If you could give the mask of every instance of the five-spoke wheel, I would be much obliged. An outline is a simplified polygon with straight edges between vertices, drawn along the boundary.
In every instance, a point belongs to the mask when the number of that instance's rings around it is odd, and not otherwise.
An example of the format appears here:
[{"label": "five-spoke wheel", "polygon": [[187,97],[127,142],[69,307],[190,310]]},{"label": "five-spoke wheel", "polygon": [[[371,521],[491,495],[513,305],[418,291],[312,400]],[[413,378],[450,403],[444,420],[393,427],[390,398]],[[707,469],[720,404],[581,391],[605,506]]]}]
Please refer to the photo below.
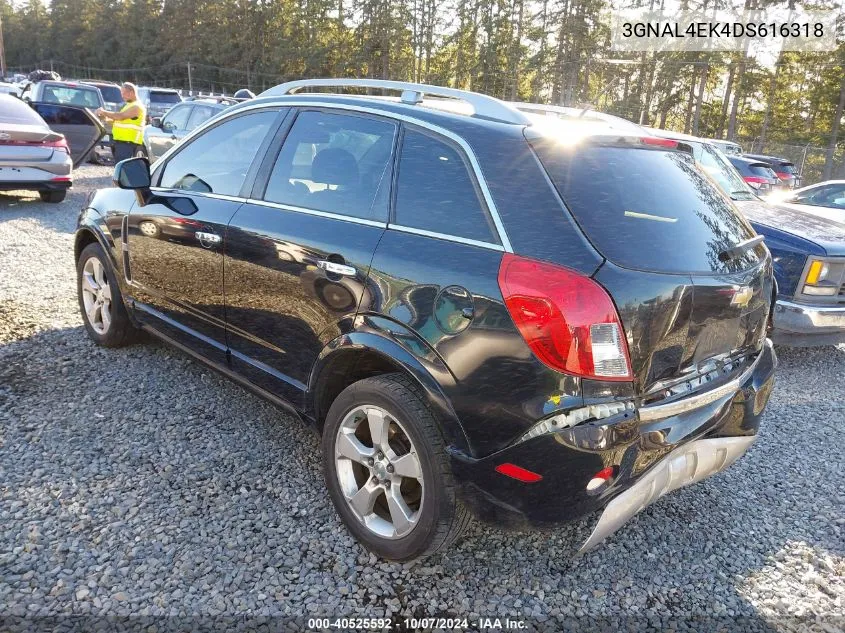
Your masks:
[{"label": "five-spoke wheel", "polygon": [[97,257],[91,257],[83,264],[81,286],[84,309],[87,319],[94,331],[104,336],[111,326],[111,314],[112,296],[110,287],[103,265]]},{"label": "five-spoke wheel", "polygon": [[376,535],[389,539],[401,537],[410,532],[417,524],[424,499],[424,480],[418,457],[412,442],[400,423],[382,408],[373,405],[357,407],[348,413],[338,429],[335,445],[336,464],[339,483],[349,505],[357,518]]},{"label": "five-spoke wheel", "polygon": [[407,560],[430,555],[446,547],[458,537],[468,523],[470,515],[458,498],[447,451],[440,427],[423,392],[410,376],[394,373],[365,378],[347,387],[334,400],[326,416],[323,432],[323,461],[328,489],[336,508],[350,531],[365,546],[380,556],[393,560]]}]

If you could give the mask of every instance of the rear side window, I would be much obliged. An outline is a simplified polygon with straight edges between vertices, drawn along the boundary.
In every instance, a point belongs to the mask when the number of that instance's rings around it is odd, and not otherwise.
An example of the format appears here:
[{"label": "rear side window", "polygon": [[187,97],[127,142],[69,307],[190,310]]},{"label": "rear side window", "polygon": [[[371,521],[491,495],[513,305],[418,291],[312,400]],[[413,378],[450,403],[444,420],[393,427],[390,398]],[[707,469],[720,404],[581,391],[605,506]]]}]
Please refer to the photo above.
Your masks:
[{"label": "rear side window", "polygon": [[190,131],[194,129],[211,118],[211,117],[219,111],[207,105],[195,105],[193,111],[187,123],[186,130]]},{"label": "rear side window", "polygon": [[186,145],[166,163],[160,182],[161,187],[199,192],[238,196],[249,169],[262,143],[277,115],[275,111],[264,111],[231,118],[200,135]]},{"label": "rear side window", "polygon": [[47,125],[82,125],[93,126],[93,124],[83,110],[50,104],[40,103],[36,103],[32,105]]},{"label": "rear side window", "polygon": [[264,198],[268,201],[371,220],[385,220],[387,215],[387,192],[389,181],[389,168],[397,126],[386,121],[351,115],[306,111],[299,114],[284,143],[270,177]]},{"label": "rear side window", "polygon": [[462,154],[453,145],[428,134],[408,129],[404,137],[400,159],[395,208],[395,224],[488,243],[499,243],[486,209],[482,203],[476,183]]},{"label": "rear side window", "polygon": [[600,145],[565,146],[548,138],[532,141],[541,160],[568,207],[589,238],[603,255],[619,266],[649,271],[679,273],[706,272],[733,272],[757,263],[757,255],[751,250],[740,258],[722,262],[719,256],[725,250],[752,237],[754,232],[721,191],[699,172],[690,156],[676,151]]}]

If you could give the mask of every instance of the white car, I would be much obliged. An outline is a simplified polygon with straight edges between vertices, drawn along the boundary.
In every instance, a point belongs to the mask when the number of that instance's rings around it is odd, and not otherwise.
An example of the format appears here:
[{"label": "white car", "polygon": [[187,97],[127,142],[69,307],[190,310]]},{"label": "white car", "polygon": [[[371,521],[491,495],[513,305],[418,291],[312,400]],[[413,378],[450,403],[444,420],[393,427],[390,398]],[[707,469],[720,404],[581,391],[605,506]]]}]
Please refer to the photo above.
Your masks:
[{"label": "white car", "polygon": [[17,85],[13,83],[0,82],[0,94],[9,94],[13,96],[19,97],[21,93],[21,88]]},{"label": "white car", "polygon": [[786,192],[780,195],[773,195],[768,198],[771,202],[775,202],[780,205],[786,206],[839,222],[845,223],[845,180],[831,180]]}]

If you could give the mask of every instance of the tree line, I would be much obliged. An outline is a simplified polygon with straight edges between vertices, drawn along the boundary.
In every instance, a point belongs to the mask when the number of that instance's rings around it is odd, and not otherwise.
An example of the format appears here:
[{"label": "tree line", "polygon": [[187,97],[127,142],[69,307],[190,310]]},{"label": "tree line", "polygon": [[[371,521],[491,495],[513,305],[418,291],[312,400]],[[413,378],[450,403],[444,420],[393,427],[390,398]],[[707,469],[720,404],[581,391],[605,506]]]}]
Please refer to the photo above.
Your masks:
[{"label": "tree line", "polygon": [[[32,70],[50,63],[65,77],[110,79],[232,93],[243,86],[258,91],[285,80],[307,77],[366,77],[416,81],[479,91],[507,99],[593,107],[640,123],[703,136],[741,140],[747,148],[759,151],[774,147],[818,148],[809,165],[821,178],[845,173],[845,140],[840,133],[845,97],[845,45],[826,53],[783,52],[772,66],[740,53],[679,52],[620,54],[611,50],[609,28],[600,16],[612,7],[608,0],[51,0],[0,0],[0,7],[8,67]],[[687,9],[706,7],[708,0],[685,0]],[[815,8],[836,8],[831,0],[822,0]],[[777,5],[775,0],[759,0],[758,4]]]}]

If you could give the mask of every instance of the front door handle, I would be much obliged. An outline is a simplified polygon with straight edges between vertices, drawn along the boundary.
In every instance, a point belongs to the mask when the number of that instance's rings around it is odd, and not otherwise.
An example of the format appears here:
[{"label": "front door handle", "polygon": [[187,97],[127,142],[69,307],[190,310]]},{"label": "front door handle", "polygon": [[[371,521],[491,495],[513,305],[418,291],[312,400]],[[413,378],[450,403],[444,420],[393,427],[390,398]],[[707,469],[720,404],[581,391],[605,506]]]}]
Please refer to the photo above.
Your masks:
[{"label": "front door handle", "polygon": [[220,236],[213,233],[203,232],[196,232],[195,235],[202,245],[208,247],[218,244],[223,240]]},{"label": "front door handle", "polygon": [[326,260],[319,260],[317,264],[319,268],[327,272],[343,276],[355,276],[357,271],[356,271],[355,267]]}]

